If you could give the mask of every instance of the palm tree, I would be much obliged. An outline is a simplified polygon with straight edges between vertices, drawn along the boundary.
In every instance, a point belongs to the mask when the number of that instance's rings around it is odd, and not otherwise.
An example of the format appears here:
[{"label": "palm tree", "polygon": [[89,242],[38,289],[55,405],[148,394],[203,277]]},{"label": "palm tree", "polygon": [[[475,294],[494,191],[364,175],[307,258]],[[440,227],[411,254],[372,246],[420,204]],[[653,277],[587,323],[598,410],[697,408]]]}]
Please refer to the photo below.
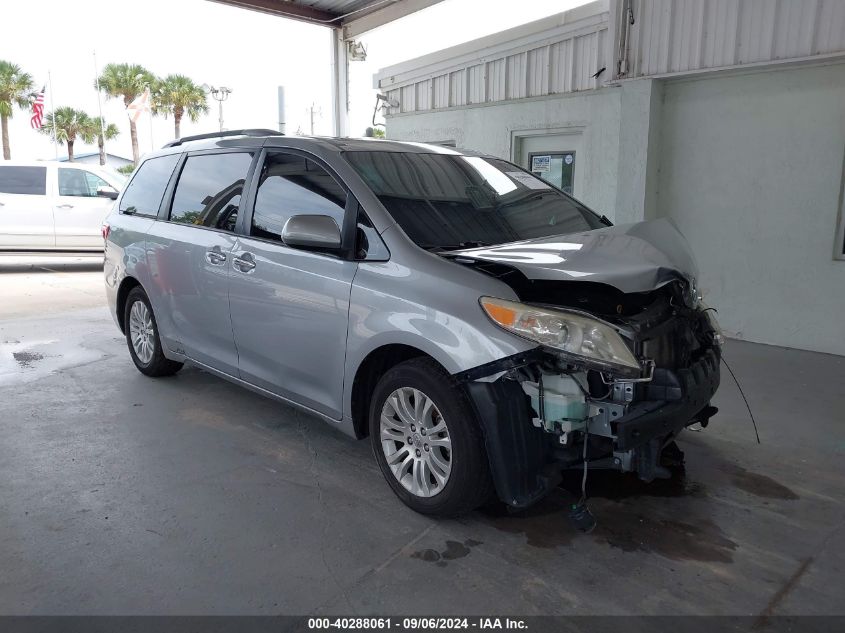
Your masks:
[{"label": "palm tree", "polygon": [[52,112],[48,113],[40,131],[52,137],[55,126],[55,138],[60,145],[66,143],[69,163],[74,161],[74,144],[78,137],[85,143],[92,143],[99,132],[99,128],[95,129],[92,123],[93,119],[84,112],[70,107],[61,107]]},{"label": "palm tree", "polygon": [[94,117],[90,119],[94,132],[96,138],[99,152],[99,162],[101,166],[105,166],[105,151],[104,146],[105,140],[111,140],[117,137],[120,132],[118,127],[112,123],[101,123],[101,117]]},{"label": "palm tree", "polygon": [[171,74],[160,81],[153,97],[153,104],[152,109],[154,114],[172,114],[174,118],[175,138],[180,138],[180,125],[183,117],[186,113],[192,122],[196,122],[202,114],[206,114],[209,110],[206,100],[206,92],[189,78],[183,75]]},{"label": "palm tree", "polygon": [[[104,67],[101,75],[98,80],[99,87],[109,97],[117,98],[122,97],[126,107],[148,87],[153,91],[156,85],[156,77],[141,65],[125,64],[108,64]],[[134,163],[138,165],[139,155],[136,123],[130,119],[130,133]]]},{"label": "palm tree", "polygon": [[3,157],[6,161],[11,159],[8,129],[8,119],[12,117],[14,104],[23,109],[29,107],[33,96],[32,92],[33,84],[32,77],[27,73],[23,72],[19,66],[4,60],[0,60],[0,128],[2,128],[2,141]]}]

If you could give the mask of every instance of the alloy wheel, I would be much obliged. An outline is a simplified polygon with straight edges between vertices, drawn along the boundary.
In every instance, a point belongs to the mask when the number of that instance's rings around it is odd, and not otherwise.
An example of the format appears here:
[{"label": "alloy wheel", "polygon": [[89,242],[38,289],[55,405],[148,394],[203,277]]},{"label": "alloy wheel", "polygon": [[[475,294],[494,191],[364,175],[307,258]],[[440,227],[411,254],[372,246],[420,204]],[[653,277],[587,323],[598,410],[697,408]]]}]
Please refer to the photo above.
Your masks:
[{"label": "alloy wheel", "polygon": [[413,495],[420,497],[431,497],[441,492],[449,479],[452,463],[451,441],[447,425],[433,401],[420,390],[408,387],[403,387],[391,392],[383,405],[380,420],[380,438],[383,452],[389,468],[400,484]]},{"label": "alloy wheel", "polygon": [[129,327],[130,331],[130,339],[135,353],[138,359],[145,365],[150,363],[153,357],[155,348],[154,337],[155,336],[151,313],[143,301],[137,300],[132,305],[130,311]]}]

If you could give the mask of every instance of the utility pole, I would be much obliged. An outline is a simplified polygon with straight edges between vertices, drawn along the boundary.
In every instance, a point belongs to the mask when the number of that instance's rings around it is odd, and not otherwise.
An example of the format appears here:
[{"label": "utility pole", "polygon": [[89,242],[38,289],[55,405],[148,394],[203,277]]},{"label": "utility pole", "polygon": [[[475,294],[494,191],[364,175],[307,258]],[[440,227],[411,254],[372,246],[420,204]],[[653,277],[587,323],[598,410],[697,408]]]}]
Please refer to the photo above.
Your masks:
[{"label": "utility pole", "polygon": [[278,122],[279,132],[283,134],[285,133],[286,118],[285,115],[285,93],[284,86],[278,86],[278,115],[279,119]]},{"label": "utility pole", "polygon": [[312,105],[308,108],[310,117],[310,135],[314,136],[315,132],[314,131],[315,115],[319,116],[321,114],[321,110],[316,104],[312,103]]},{"label": "utility pole", "polygon": [[223,86],[217,88],[213,86],[204,86],[202,87],[206,87],[214,100],[218,101],[219,121],[219,131],[223,132],[223,103],[232,91],[230,88]]}]

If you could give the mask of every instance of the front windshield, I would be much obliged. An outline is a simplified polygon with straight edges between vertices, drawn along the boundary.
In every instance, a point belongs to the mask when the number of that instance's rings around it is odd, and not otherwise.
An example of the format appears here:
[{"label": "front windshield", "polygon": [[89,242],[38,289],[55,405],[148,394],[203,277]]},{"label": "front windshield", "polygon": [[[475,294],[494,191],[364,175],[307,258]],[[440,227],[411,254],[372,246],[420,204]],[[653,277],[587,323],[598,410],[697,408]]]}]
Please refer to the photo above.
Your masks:
[{"label": "front windshield", "polygon": [[543,181],[503,160],[453,154],[433,154],[396,152],[350,151],[343,155],[410,238],[422,248],[443,250],[491,245],[589,230],[603,226],[599,218],[585,207]]}]

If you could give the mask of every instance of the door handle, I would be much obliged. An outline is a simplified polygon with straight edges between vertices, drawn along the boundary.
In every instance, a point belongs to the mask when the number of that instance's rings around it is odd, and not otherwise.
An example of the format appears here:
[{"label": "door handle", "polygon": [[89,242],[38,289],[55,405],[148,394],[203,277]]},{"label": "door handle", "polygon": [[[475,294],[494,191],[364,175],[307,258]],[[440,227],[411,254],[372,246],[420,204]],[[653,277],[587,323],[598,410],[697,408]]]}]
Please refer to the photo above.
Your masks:
[{"label": "door handle", "polygon": [[227,259],[226,255],[218,250],[211,250],[206,252],[205,257],[208,263],[212,265],[223,265]]},{"label": "door handle", "polygon": [[69,204],[66,203],[66,204],[57,205],[57,208],[73,208],[73,205]]},{"label": "door handle", "polygon": [[234,258],[232,263],[234,268],[240,272],[245,273],[250,273],[256,268],[256,264],[254,257],[251,253],[246,252]]}]

